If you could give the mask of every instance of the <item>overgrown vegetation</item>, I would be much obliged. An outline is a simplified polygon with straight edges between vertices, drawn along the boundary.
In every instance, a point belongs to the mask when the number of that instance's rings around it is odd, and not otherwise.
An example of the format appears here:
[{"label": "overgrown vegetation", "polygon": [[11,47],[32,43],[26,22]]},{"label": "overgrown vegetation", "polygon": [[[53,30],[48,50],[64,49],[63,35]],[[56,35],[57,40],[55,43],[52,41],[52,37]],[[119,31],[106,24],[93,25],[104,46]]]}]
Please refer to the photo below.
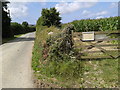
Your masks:
[{"label": "overgrown vegetation", "polygon": [[[62,29],[55,27],[56,26],[54,23],[54,25],[47,23],[47,25],[43,24],[44,19],[43,21],[42,15],[38,20],[36,30],[37,28],[36,34],[36,38],[33,51],[32,66],[35,72],[35,74],[40,81],[38,85],[38,87],[42,87],[41,84],[46,83],[50,83],[49,87],[58,87],[81,88],[97,88],[95,87],[101,88],[105,88],[118,87],[118,59],[114,59],[110,61],[110,59],[104,59],[100,61],[99,60],[87,61],[82,60],[80,57],[78,59],[78,53],[80,49],[78,51],[78,48],[73,48],[74,43],[72,39],[71,29],[72,30],[85,31],[94,30],[107,30],[108,28],[109,27],[110,30],[116,30],[116,22],[114,23],[115,25],[110,27],[109,26],[108,23],[110,23],[111,24],[110,20],[112,20],[111,18],[107,19],[90,20],[83,20],[82,24],[80,26],[78,25],[80,21],[75,21],[71,23],[75,26],[71,26],[73,25],[68,26],[65,23]],[[108,25],[107,27],[99,26],[104,22],[104,23],[108,22],[105,26]],[[117,16],[113,18],[116,20]],[[94,22],[98,24],[93,25]],[[100,20],[104,20],[102,21],[100,23]],[[46,15],[49,15],[47,12]],[[110,21],[105,21],[105,20],[109,20]],[[51,84],[55,84],[52,86],[51,85]],[[89,25],[89,27],[86,26]],[[101,29],[100,27],[101,27],[103,28]]]},{"label": "overgrown vegetation", "polygon": [[[72,38],[65,34],[64,30],[63,33],[62,31],[54,27],[49,27],[51,28],[44,28],[44,30],[37,30],[36,37],[36,39],[33,52],[33,61],[32,66],[36,73],[39,71],[40,71],[38,77],[38,78],[42,78],[41,75],[41,74],[47,76],[49,78],[56,78],[61,82],[66,81],[72,83],[76,81],[74,80],[79,80],[79,82],[81,78],[80,77],[82,73],[81,66],[83,65],[80,65],[81,62],[75,59],[76,58],[72,55],[74,54],[72,48],[71,49],[72,44],[73,43],[66,38]],[[47,34],[51,32],[55,33],[53,35],[49,35],[50,34]],[[68,44],[71,43],[71,45],[65,45]],[[43,29],[42,27],[41,29]],[[77,73],[76,71],[77,69]],[[68,42],[70,43],[67,43]]]},{"label": "overgrown vegetation", "polygon": [[[61,51],[61,48],[65,46],[65,43],[62,47],[60,41],[61,43],[64,39],[64,35],[63,32],[65,32],[57,28],[53,27],[48,28],[46,27],[42,27],[38,29],[37,28],[36,37],[36,38],[34,46],[32,62],[32,66],[35,72],[35,74],[39,80],[43,82],[41,83],[48,83],[56,85],[53,87],[65,87],[74,88],[72,87],[81,88],[87,88],[91,87],[96,88],[94,87],[105,88],[118,87],[118,59],[104,59],[99,61],[99,60],[88,61],[84,61],[80,59],[78,60],[76,57],[77,50],[75,49],[71,49],[69,53]],[[52,32],[54,33],[52,34],[48,34]],[[52,87],[51,85],[50,87]]]}]

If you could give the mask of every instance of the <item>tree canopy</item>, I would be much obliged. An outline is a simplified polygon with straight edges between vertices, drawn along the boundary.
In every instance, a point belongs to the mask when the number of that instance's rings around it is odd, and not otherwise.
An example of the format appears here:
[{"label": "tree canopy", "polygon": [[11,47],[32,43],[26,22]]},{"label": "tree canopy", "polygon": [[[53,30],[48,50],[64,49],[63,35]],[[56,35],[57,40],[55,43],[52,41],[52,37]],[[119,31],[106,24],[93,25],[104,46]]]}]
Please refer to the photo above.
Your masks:
[{"label": "tree canopy", "polygon": [[22,21],[22,26],[24,27],[28,27],[29,23],[28,25],[28,22],[24,21],[23,23]]},{"label": "tree canopy", "polygon": [[20,24],[16,22],[11,22],[11,30],[13,31],[14,35],[23,34],[30,32],[32,32],[36,30],[35,27],[36,26],[28,26],[30,25],[26,22],[22,22],[24,23]]},{"label": "tree canopy", "polygon": [[6,37],[4,38],[9,37],[13,37],[13,33],[11,29],[10,28],[10,24],[11,20],[9,12],[7,5],[9,2],[7,1],[3,2],[2,3],[2,36],[3,38]]},{"label": "tree canopy", "polygon": [[15,36],[16,35],[25,33],[25,30],[22,26],[22,25],[16,22],[12,22],[11,25],[11,30],[13,30]]},{"label": "tree canopy", "polygon": [[43,15],[38,19],[38,23],[37,21],[38,25],[49,26],[47,27],[53,26],[57,26],[58,28],[61,24],[60,19],[61,21],[61,17],[59,15],[61,14],[55,9],[57,8],[53,8],[47,9],[48,8],[44,9],[46,8],[42,9],[41,15]]}]

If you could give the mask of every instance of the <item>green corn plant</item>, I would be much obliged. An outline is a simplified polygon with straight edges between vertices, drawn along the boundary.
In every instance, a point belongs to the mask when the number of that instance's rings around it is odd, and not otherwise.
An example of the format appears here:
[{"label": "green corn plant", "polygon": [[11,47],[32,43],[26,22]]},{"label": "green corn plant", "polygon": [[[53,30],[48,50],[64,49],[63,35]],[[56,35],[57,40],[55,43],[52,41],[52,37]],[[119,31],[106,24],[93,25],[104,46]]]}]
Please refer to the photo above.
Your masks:
[{"label": "green corn plant", "polygon": [[76,32],[80,32],[93,31],[111,31],[120,29],[120,25],[118,25],[118,19],[120,19],[120,17],[111,17],[109,18],[94,19],[88,19],[76,20],[70,23],[73,24],[76,29]]}]

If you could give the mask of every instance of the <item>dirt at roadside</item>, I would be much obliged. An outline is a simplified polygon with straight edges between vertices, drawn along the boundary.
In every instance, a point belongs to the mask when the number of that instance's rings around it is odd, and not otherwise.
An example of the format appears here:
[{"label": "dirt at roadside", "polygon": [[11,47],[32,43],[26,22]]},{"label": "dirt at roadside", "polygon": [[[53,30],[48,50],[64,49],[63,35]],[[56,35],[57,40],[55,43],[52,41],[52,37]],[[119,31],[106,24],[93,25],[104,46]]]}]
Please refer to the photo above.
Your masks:
[{"label": "dirt at roadside", "polygon": [[[38,79],[37,76],[34,76],[34,84],[36,88],[64,88],[62,87],[61,87],[55,84],[47,82],[45,79]],[[53,78],[52,78],[51,79],[53,82],[57,80]]]}]

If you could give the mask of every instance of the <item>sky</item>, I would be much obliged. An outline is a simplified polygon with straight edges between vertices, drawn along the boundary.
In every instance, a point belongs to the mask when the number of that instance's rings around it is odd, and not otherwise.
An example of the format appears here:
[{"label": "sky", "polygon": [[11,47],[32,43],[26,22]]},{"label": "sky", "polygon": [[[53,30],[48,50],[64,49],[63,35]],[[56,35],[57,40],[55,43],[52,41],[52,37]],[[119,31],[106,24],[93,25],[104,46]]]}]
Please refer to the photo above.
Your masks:
[{"label": "sky", "polygon": [[21,23],[24,21],[26,21],[30,24],[36,24],[36,22],[41,15],[42,8],[50,8],[55,7],[60,13],[60,15],[62,18],[61,22],[64,23],[72,22],[74,20],[88,19],[88,18],[92,19],[96,19],[110,17],[118,16],[118,0],[106,0],[102,1],[96,0],[73,0],[75,1],[69,0],[63,0],[59,1],[57,0],[53,1],[48,0],[50,1],[41,0],[43,1],[35,0],[22,0],[25,2],[21,2],[20,0],[8,0],[11,2],[8,6],[8,8],[9,8],[12,21],[12,22],[16,22]]}]

